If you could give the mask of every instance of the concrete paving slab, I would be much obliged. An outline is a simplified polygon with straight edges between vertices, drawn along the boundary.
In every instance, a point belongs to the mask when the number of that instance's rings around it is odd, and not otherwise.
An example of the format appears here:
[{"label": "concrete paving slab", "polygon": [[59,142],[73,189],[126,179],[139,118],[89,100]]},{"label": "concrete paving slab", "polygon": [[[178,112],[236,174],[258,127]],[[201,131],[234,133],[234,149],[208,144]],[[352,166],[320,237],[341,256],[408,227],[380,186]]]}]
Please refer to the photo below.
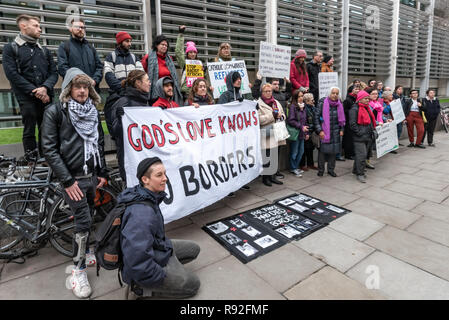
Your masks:
[{"label": "concrete paving slab", "polygon": [[[264,197],[264,195],[271,193],[278,192],[276,191],[281,191],[287,188],[285,185],[278,185],[274,184],[270,187],[266,186],[263,184],[261,179],[258,179],[257,182],[254,182],[250,184],[251,189],[251,193],[252,193],[260,197]],[[240,191],[243,192],[245,191]]]},{"label": "concrete paving slab", "polygon": [[385,224],[361,215],[352,212],[333,221],[329,224],[329,228],[331,228],[352,238],[359,241],[363,241],[370,237],[373,234],[385,226]]},{"label": "concrete paving slab", "polygon": [[449,162],[446,158],[445,160],[441,161],[430,166],[427,164],[421,164],[419,167],[419,168],[431,171],[438,172],[446,172],[448,167],[449,167]]},{"label": "concrete paving slab", "polygon": [[407,231],[411,232],[422,237],[449,247],[449,223],[447,223],[427,217],[423,217],[408,228]]},{"label": "concrete paving slab", "polygon": [[[378,291],[385,296],[391,299],[397,299],[430,300],[449,299],[449,282],[435,276],[409,264],[399,260],[384,253],[377,251],[362,261],[346,273],[347,276],[357,281],[362,285],[368,284],[371,289],[378,284]],[[374,277],[378,274],[379,275],[378,282]]]},{"label": "concrete paving slab", "polygon": [[[285,178],[281,180],[286,188],[294,190],[299,190],[306,187],[313,185],[316,183],[306,179],[303,177],[299,178],[292,174],[288,172],[284,173],[285,177]],[[308,175],[308,172],[303,173]]]},{"label": "concrete paving slab", "polygon": [[449,196],[449,192],[437,191],[428,188],[421,185],[416,185],[412,184],[413,182],[409,183],[401,182],[396,181],[389,185],[384,188],[389,190],[409,196],[426,200],[432,201],[436,203],[440,203],[444,200]]},{"label": "concrete paving slab", "polygon": [[276,192],[270,193],[268,193],[263,196],[266,199],[271,202],[273,202],[278,199],[284,197],[297,193],[297,191],[290,189],[286,188],[284,189]]},{"label": "concrete paving slab", "polygon": [[371,187],[358,192],[356,194],[367,198],[387,204],[397,208],[408,210],[412,209],[424,201],[423,199],[418,199],[414,197],[402,194],[394,191],[382,189],[377,187]]},{"label": "concrete paving slab", "polygon": [[[358,199],[360,196],[339,190],[335,188],[326,186],[321,184],[317,184],[319,185],[314,185],[303,189],[300,191],[306,194],[311,195],[317,198],[332,204],[340,206],[344,206]],[[336,177],[332,179],[337,179]]]},{"label": "concrete paving slab", "polygon": [[347,236],[328,227],[325,227],[302,239],[291,243],[299,247],[325,263],[333,267],[342,272],[346,272],[351,267],[363,259],[375,250],[364,243],[355,240]]},{"label": "concrete paving slab", "polygon": [[389,205],[380,202],[365,198],[361,198],[357,200],[346,206],[346,208],[358,214],[378,221],[384,224],[390,225],[396,227],[400,229],[404,229],[420,218],[421,216],[402,209],[393,207]]},{"label": "concrete paving slab", "polygon": [[390,255],[415,266],[441,278],[449,280],[449,270],[443,261],[448,261],[449,257],[449,248],[440,244],[436,243],[413,234],[390,226],[387,226],[365,241],[365,243]]},{"label": "concrete paving slab", "polygon": [[419,172],[412,174],[418,177],[422,177],[433,181],[437,181],[445,183],[449,180],[448,179],[447,175],[442,172],[438,172],[422,169],[424,170],[417,171]]},{"label": "concrete paving slab", "polygon": [[425,201],[412,210],[414,212],[418,214],[449,223],[449,205],[445,204],[445,201],[441,204],[437,204],[433,202],[429,201]]},{"label": "concrete paving slab", "polygon": [[197,274],[201,282],[201,286],[198,293],[192,300],[252,300],[284,300],[285,298],[275,289],[258,276],[249,268],[232,256],[208,266],[198,271]]},{"label": "concrete paving slab", "polygon": [[104,295],[96,297],[94,300],[125,300],[126,285],[124,285],[124,287],[117,290],[115,290]]},{"label": "concrete paving slab", "polygon": [[229,207],[225,207],[212,211],[206,212],[202,212],[191,217],[191,220],[197,225],[201,227],[208,223],[233,215],[238,213],[237,211]]},{"label": "concrete paving slab", "polygon": [[179,228],[189,225],[193,224],[192,219],[191,221],[190,216],[186,216],[186,217],[173,221],[165,225],[165,230],[168,231]]},{"label": "concrete paving slab", "polygon": [[351,279],[333,268],[327,266],[297,285],[293,288],[283,294],[290,300],[367,300],[381,300],[386,299],[378,292],[372,291],[361,285],[356,281]]},{"label": "concrete paving slab", "polygon": [[445,182],[436,180],[434,179],[430,179],[409,174],[401,174],[399,175],[394,177],[394,180],[401,182],[404,184],[410,184],[424,188],[428,188],[437,191],[441,191],[447,187],[449,186],[449,180]]},{"label": "concrete paving slab", "polygon": [[223,199],[224,204],[227,206],[237,210],[240,208],[245,207],[252,204],[263,201],[265,199],[259,196],[258,196],[250,191],[243,191],[243,190],[236,193],[236,197],[231,198],[227,197]]},{"label": "concrete paving slab", "polygon": [[247,266],[279,292],[284,292],[313,273],[325,266],[326,265],[299,248],[291,244],[287,244],[282,247],[256,259],[248,263]]}]

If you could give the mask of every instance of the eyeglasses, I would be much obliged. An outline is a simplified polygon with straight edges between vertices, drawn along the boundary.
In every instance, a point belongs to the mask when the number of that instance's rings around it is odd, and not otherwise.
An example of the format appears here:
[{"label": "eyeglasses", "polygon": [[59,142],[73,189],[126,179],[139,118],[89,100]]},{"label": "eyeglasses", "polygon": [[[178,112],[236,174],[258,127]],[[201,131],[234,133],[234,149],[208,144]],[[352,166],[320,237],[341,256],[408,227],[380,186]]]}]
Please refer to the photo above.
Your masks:
[{"label": "eyeglasses", "polygon": [[75,26],[72,28],[84,30],[87,28],[84,26]]}]

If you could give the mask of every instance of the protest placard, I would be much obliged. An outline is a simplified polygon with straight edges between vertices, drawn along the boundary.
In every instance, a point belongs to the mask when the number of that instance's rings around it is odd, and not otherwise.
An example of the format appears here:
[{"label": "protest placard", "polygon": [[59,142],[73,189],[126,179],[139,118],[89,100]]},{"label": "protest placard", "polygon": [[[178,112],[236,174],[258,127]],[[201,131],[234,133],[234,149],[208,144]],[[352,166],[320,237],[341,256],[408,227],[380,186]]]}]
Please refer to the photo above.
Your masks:
[{"label": "protest placard", "polygon": [[186,83],[187,87],[192,87],[194,81],[199,78],[204,78],[204,74],[202,62],[199,60],[186,60]]},{"label": "protest placard", "polygon": [[163,162],[166,169],[168,179],[166,192],[167,196],[161,205],[161,210],[166,224],[214,203],[248,183],[257,178],[262,171],[262,163],[259,120],[255,101],[245,101],[229,105],[215,105],[196,108],[192,106],[165,110],[158,108],[138,107],[124,108],[125,113],[122,118],[125,161],[125,168],[127,176],[127,186],[131,187],[137,185],[136,171],[140,161],[148,157],[158,156]]},{"label": "protest placard", "polygon": [[259,70],[260,74],[264,77],[268,77],[277,78],[283,79],[284,77],[289,78],[290,76],[291,52],[291,47],[271,44],[270,43],[261,41],[260,43],[259,64]]},{"label": "protest placard", "polygon": [[389,122],[384,124],[381,126],[377,126],[376,129],[378,134],[378,138],[376,140],[376,148],[377,158],[379,158],[390,152],[399,148],[398,144],[397,129],[395,122]]},{"label": "protest placard", "polygon": [[390,106],[392,113],[393,118],[395,123],[398,124],[405,120],[405,115],[403,111],[402,104],[400,99],[396,99],[390,103]]},{"label": "protest placard", "polygon": [[[338,87],[338,73],[336,72],[320,72],[319,75],[319,98],[327,97],[329,95],[331,87]],[[342,96],[342,92],[340,92],[340,96]]]},{"label": "protest placard", "polygon": [[218,62],[208,62],[208,71],[211,84],[214,89],[214,98],[218,99],[223,92],[227,91],[226,81],[226,77],[230,72],[235,71],[239,72],[242,80],[241,85],[241,94],[247,94],[252,92],[249,86],[249,79],[246,67],[245,61],[241,60],[236,61]]}]

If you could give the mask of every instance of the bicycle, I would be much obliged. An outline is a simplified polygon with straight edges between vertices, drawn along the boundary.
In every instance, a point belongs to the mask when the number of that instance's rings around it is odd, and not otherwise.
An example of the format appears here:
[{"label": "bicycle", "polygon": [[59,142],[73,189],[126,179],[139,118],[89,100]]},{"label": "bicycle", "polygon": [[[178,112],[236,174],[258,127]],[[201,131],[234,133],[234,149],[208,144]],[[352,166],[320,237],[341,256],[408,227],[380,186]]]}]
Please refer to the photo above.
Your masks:
[{"label": "bicycle", "polygon": [[440,118],[442,125],[446,132],[447,133],[449,133],[449,106],[446,107],[442,108],[441,107],[440,114]]},{"label": "bicycle", "polygon": [[[36,252],[49,241],[56,250],[65,256],[72,257],[72,238],[74,226],[74,218],[69,207],[65,202],[63,195],[63,188],[57,183],[52,180],[52,170],[46,166],[38,167],[37,164],[44,162],[35,160],[29,168],[29,174],[21,181],[7,181],[0,182],[0,208],[0,259],[12,261],[22,257],[24,263],[24,257]],[[93,216],[94,221],[101,221],[116,204],[116,193],[112,188],[105,186],[98,189]],[[0,171],[5,177],[5,172],[11,174],[13,167],[17,168],[17,161],[13,158],[0,157],[0,168],[9,168]]]}]

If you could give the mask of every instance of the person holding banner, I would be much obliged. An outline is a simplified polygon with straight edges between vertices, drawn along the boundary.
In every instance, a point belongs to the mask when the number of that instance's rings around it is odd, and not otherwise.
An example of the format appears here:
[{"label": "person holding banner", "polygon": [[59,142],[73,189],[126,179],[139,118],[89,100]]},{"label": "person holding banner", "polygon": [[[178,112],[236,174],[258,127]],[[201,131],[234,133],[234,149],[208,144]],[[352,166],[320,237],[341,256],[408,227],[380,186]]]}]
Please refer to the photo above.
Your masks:
[{"label": "person holding banner", "polygon": [[[262,94],[258,101],[259,107],[258,111],[261,130],[266,130],[265,140],[262,134],[261,144],[263,151],[264,149],[268,158],[274,154],[278,154],[278,146],[287,144],[285,140],[280,141],[276,141],[272,133],[270,132],[274,123],[280,121],[284,121],[286,118],[282,106],[273,96],[272,85],[270,84],[265,84],[262,88]],[[267,186],[272,186],[272,183],[280,185],[284,184],[277,179],[275,174],[271,175],[262,175],[263,183]],[[277,167],[276,170],[273,172],[277,172]]]},{"label": "person holding banner", "polygon": [[174,89],[175,85],[173,79],[168,76],[162,78],[157,81],[154,90],[154,94],[158,99],[151,105],[154,107],[160,107],[163,109],[175,108],[179,107],[178,103],[174,99]]},{"label": "person holding banner", "polygon": [[293,60],[292,59],[290,70],[290,81],[292,84],[292,91],[294,91],[303,88],[307,91],[309,90],[309,78],[305,61],[307,57],[306,51],[302,49],[298,49]]},{"label": "person holding banner", "polygon": [[202,105],[213,105],[214,101],[207,91],[207,84],[205,79],[196,79],[193,83],[192,88],[191,88],[188,96],[186,105],[188,106],[193,105],[196,107],[198,107]]},{"label": "person holding banner", "polygon": [[322,177],[325,169],[325,162],[328,162],[327,170],[329,175],[333,177],[338,177],[335,172],[336,160],[336,155],[340,152],[341,144],[341,137],[344,133],[344,129],[346,121],[343,106],[339,98],[340,91],[339,88],[331,87],[329,96],[320,100],[315,110],[314,125],[316,134],[319,134],[321,143],[320,144],[318,162],[318,176]]},{"label": "person holding banner", "polygon": [[[391,91],[384,91],[382,95],[384,109],[383,110],[383,115],[384,123],[386,122],[390,122],[394,121],[393,115],[392,112],[390,105],[393,100],[393,92]],[[397,154],[397,150],[393,150],[389,153],[396,154]]]},{"label": "person holding banner", "polygon": [[[396,101],[396,99],[400,99],[402,106],[403,110],[405,110],[405,106],[406,102],[405,98],[403,95],[403,88],[401,85],[397,85],[394,90],[393,97]],[[401,121],[403,122],[397,123],[397,127],[398,139],[399,140],[402,134],[403,126],[403,125],[405,121]],[[403,146],[400,142],[399,145],[399,146]]]},{"label": "person holding banner", "polygon": [[362,90],[357,94],[356,102],[349,111],[349,119],[350,127],[353,133],[355,157],[352,173],[357,176],[357,180],[362,183],[366,183],[366,177],[365,172],[366,160],[369,150],[371,150],[374,139],[373,137],[375,134],[376,120],[374,114],[369,105],[370,96],[366,91]]}]

